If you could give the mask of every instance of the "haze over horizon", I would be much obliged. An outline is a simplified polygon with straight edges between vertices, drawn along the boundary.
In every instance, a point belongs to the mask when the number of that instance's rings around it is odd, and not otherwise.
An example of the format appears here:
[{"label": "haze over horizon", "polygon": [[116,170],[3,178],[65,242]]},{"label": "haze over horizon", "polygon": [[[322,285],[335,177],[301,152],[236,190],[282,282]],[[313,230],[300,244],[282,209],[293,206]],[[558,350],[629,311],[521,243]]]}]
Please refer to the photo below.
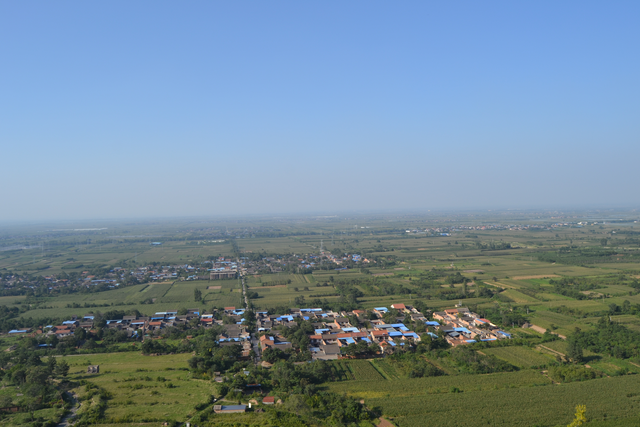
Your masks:
[{"label": "haze over horizon", "polygon": [[640,153],[640,60],[637,53],[639,3],[635,2],[492,3],[354,2],[346,4],[279,2],[208,3],[130,2],[92,3],[73,1],[62,3],[0,3],[0,47],[5,66],[1,68],[0,137],[3,156],[0,221],[206,216],[346,211],[601,207],[640,208],[636,162]]}]

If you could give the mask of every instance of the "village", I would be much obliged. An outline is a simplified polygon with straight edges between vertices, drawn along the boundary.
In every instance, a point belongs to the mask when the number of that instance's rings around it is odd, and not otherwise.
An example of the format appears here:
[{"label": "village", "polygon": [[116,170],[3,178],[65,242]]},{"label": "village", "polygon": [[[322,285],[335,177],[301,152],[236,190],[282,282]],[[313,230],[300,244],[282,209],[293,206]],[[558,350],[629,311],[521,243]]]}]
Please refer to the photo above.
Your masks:
[{"label": "village", "polygon": [[[124,316],[120,319],[102,319],[100,327],[122,332],[131,340],[161,339],[164,331],[174,328],[185,330],[218,326],[221,331],[217,338],[220,346],[241,346],[240,358],[246,360],[253,358],[258,363],[263,353],[279,349],[282,355],[309,352],[312,360],[333,360],[357,355],[356,349],[365,349],[369,354],[386,355],[412,347],[424,340],[444,339],[450,345],[454,347],[480,341],[492,341],[512,338],[510,334],[465,307],[458,307],[436,312],[422,313],[412,306],[399,303],[386,307],[377,307],[372,310],[359,310],[336,312],[319,308],[291,308],[289,314],[271,314],[267,311],[254,312],[230,307],[203,314],[199,308],[157,312],[150,316]],[[8,335],[28,335],[45,338],[54,336],[61,341],[82,329],[84,337],[97,333],[96,315],[90,313],[83,316],[75,316],[59,325],[49,325],[35,329],[17,329],[9,331]],[[298,327],[306,322],[309,329],[306,339],[296,344],[286,337],[288,328]],[[255,318],[247,319],[252,314]]]}]

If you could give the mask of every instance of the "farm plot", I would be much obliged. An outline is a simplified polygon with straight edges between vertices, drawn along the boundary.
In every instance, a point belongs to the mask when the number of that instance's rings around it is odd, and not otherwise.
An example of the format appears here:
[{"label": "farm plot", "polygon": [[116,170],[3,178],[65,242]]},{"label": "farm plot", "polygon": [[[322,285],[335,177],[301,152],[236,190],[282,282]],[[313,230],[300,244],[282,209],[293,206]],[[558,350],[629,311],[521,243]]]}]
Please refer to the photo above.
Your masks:
[{"label": "farm plot", "polygon": [[333,380],[336,381],[345,381],[352,380],[353,376],[346,366],[340,361],[336,361],[331,364]]},{"label": "farm plot", "polygon": [[370,361],[366,360],[352,360],[347,362],[343,362],[352,374],[355,380],[362,381],[380,381],[385,379],[382,376],[372,365]]},{"label": "farm plot", "polygon": [[517,346],[513,346],[509,347],[504,347],[483,349],[482,352],[489,355],[493,355],[514,365],[524,368],[529,368],[533,366],[537,366],[544,365],[553,361],[553,359],[527,347]]},{"label": "farm plot", "polygon": [[[462,426],[523,426],[542,425],[547,426],[566,425],[571,422],[576,405],[581,404],[586,405],[589,418],[595,422],[635,419],[638,417],[637,409],[638,401],[637,391],[640,387],[640,380],[635,376],[623,376],[557,385],[550,385],[535,387],[524,386],[494,390],[467,391],[462,388],[462,393],[447,393],[426,395],[418,393],[412,396],[395,396],[392,392],[383,397],[368,399],[367,404],[381,407],[384,414],[393,417],[399,427],[425,426],[425,420],[429,420],[429,424],[447,427]],[[634,425],[632,422],[625,425]]]},{"label": "farm plot", "polygon": [[395,367],[383,359],[376,359],[371,362],[381,374],[387,379],[396,379],[401,378]]},{"label": "farm plot", "polygon": [[368,399],[383,398],[390,395],[399,398],[407,398],[418,395],[424,396],[450,392],[451,387],[455,387],[465,392],[470,391],[478,391],[509,388],[527,387],[551,384],[549,379],[536,371],[526,370],[517,372],[480,375],[461,375],[406,379],[401,379],[394,381],[385,381],[380,383],[375,387],[371,387],[371,381],[349,381],[329,384],[329,388],[334,391],[356,397]]},{"label": "farm plot", "polygon": [[537,303],[541,302],[537,299],[513,289],[508,289],[501,293],[512,299],[516,303],[520,304],[521,303]]}]

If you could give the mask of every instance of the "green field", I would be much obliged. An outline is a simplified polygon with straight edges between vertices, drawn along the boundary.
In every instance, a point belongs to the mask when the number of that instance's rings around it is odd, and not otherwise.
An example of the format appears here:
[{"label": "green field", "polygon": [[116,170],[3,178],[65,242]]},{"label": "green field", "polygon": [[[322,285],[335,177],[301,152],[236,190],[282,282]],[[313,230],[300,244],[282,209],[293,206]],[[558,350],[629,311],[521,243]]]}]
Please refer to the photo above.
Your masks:
[{"label": "green field", "polygon": [[[189,372],[176,368],[186,368],[186,360],[192,356],[187,354],[160,356],[144,356],[137,353],[80,356],[70,356],[64,357],[71,366],[69,378],[73,380],[86,379],[111,392],[113,396],[105,413],[105,422],[118,422],[128,417],[128,421],[151,419],[166,419],[185,420],[187,415],[195,413],[194,404],[205,402],[214,391],[214,385],[208,381],[191,379]],[[86,374],[87,365],[100,365],[100,374],[94,375]],[[167,388],[168,383],[173,387]]]},{"label": "green field", "polygon": [[[369,382],[350,381],[330,384],[331,390],[364,399],[368,405],[379,406],[399,426],[424,426],[426,421],[430,425],[455,426],[482,426],[486,425],[509,426],[530,426],[535,425],[550,426],[570,424],[576,404],[586,404],[589,418],[597,421],[622,419],[638,416],[640,380],[637,376],[598,379],[590,381],[557,385],[551,385],[549,380],[538,372],[523,371],[517,373],[451,377],[443,377],[383,382],[373,387]],[[460,393],[451,393],[452,386],[459,389]]]},{"label": "green field", "polygon": [[511,346],[513,347],[500,347],[483,349],[482,352],[489,355],[493,355],[514,365],[523,368],[528,368],[534,366],[544,365],[553,361],[554,359],[540,353],[527,347]]}]

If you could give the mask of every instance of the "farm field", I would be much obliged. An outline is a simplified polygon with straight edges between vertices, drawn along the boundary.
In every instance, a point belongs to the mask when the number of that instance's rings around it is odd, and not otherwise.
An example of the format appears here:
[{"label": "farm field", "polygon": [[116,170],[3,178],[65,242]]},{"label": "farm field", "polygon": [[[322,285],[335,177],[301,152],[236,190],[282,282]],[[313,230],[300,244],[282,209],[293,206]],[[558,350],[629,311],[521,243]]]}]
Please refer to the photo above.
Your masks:
[{"label": "farm field", "polygon": [[[379,406],[400,427],[424,426],[427,419],[430,425],[457,426],[481,426],[485,425],[510,426],[525,426],[540,425],[545,426],[568,425],[573,417],[574,409],[577,404],[585,404],[590,418],[596,421],[612,421],[638,418],[638,390],[640,386],[640,379],[636,376],[614,377],[552,386],[539,372],[524,371],[516,373],[473,376],[468,380],[463,376],[391,381],[384,382],[373,388],[362,382],[331,383],[330,388],[337,392],[363,398],[368,405]],[[450,393],[451,387],[457,387],[462,392]]]},{"label": "farm field", "polygon": [[360,398],[371,399],[379,399],[388,396],[392,396],[397,399],[406,398],[417,395],[424,396],[430,396],[449,392],[452,386],[464,391],[482,391],[500,389],[510,389],[520,387],[531,387],[552,384],[549,379],[538,371],[530,370],[524,370],[517,372],[501,373],[482,375],[456,375],[424,378],[398,379],[383,381],[374,387],[370,386],[369,381],[348,381],[332,383],[328,385],[331,390]]},{"label": "farm field", "polygon": [[[194,300],[194,289],[201,290],[205,300],[206,307],[241,306],[242,302],[239,280],[221,280],[219,281],[183,281],[143,284],[97,293],[83,293],[71,294],[53,298],[46,298],[40,299],[40,306],[48,308],[36,308],[20,314],[24,317],[62,317],[83,314],[96,311],[125,310],[137,309],[142,313],[152,314],[156,312],[175,309],[201,307],[203,302]],[[222,287],[213,291],[206,288],[212,284]],[[3,297],[15,304],[17,297]],[[86,304],[95,304],[99,307],[84,307]]]},{"label": "farm field", "polygon": [[337,374],[336,376],[338,380],[374,381],[380,381],[385,379],[369,360],[343,360],[332,363],[336,366],[334,368]]},{"label": "farm field", "polygon": [[509,347],[500,347],[483,349],[482,352],[489,355],[493,355],[514,365],[523,368],[529,368],[533,366],[538,366],[547,364],[555,360],[528,347],[518,346],[511,346]]}]

